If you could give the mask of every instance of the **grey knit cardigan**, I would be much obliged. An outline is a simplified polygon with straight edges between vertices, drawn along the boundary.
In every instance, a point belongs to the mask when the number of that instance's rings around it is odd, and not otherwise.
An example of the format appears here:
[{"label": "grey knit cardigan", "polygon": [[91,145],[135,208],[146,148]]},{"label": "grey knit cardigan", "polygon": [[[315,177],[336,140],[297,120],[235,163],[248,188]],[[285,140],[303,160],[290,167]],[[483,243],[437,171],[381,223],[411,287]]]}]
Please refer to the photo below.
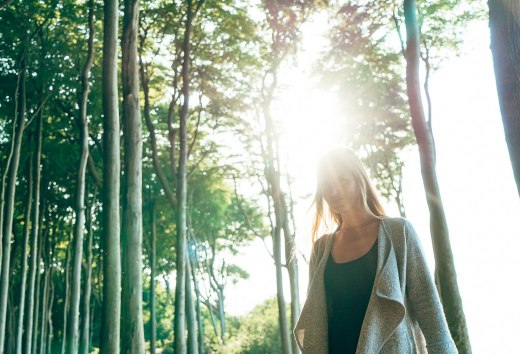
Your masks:
[{"label": "grey knit cardigan", "polygon": [[[365,353],[369,354],[382,353],[394,354],[415,353],[440,353],[445,354],[458,353],[449,331],[436,288],[426,264],[422,248],[411,223],[403,218],[383,218],[380,223],[378,234],[378,257],[376,274],[370,299],[362,326],[356,354]],[[294,330],[296,340],[303,354],[328,354],[328,326],[325,287],[324,286],[324,270],[333,243],[334,233],[320,237],[316,242],[311,255],[308,293],[306,302]]]}]

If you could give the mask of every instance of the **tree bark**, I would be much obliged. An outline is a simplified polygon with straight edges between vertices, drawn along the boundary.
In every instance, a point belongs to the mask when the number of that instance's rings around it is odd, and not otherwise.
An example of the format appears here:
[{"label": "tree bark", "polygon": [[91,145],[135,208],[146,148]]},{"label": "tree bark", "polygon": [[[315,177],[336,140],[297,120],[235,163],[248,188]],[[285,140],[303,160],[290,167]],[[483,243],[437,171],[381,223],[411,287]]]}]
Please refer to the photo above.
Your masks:
[{"label": "tree bark", "polygon": [[2,250],[0,292],[0,354],[4,354],[4,348],[8,291],[10,271],[9,267],[10,263],[10,252],[15,200],[17,177],[22,139],[25,127],[26,95],[26,70],[27,70],[25,58],[22,58],[21,64],[20,95],[19,100],[20,104],[20,108],[18,113],[16,134],[12,137],[15,141],[12,159],[9,169],[7,185],[5,218],[1,226],[3,229]]},{"label": "tree bark", "polygon": [[150,278],[150,342],[150,350],[151,354],[155,354],[156,350],[156,320],[155,297],[155,287],[156,265],[156,205],[155,200],[152,200],[150,208],[151,231],[150,236],[150,267],[151,271]]},{"label": "tree bark", "polygon": [[22,272],[20,285],[19,300],[17,324],[16,337],[16,354],[21,354],[22,352],[23,329],[25,309],[25,300],[27,281],[27,271],[28,253],[30,234],[30,226],[31,210],[33,194],[33,156],[31,152],[29,152],[28,172],[27,185],[27,197],[24,227],[24,243],[22,256],[21,271]]},{"label": "tree bark", "polygon": [[279,170],[275,167],[280,164],[274,147],[276,139],[270,108],[271,99],[275,84],[268,89],[268,93],[264,98],[262,106],[266,126],[265,133],[267,141],[267,159],[266,163],[265,176],[269,186],[268,191],[270,199],[272,198],[275,216],[275,222],[271,231],[273,242],[273,253],[276,272],[277,295],[280,331],[282,346],[282,353],[287,354],[292,354],[294,340],[289,334],[285,300],[283,288],[282,265],[282,244],[281,235],[288,216],[286,207],[284,210],[285,201],[280,186],[280,175]]},{"label": "tree bark", "polygon": [[[40,260],[42,257],[42,251],[45,239],[48,234],[48,228],[47,225],[44,229],[40,228],[38,237],[39,241],[36,272],[37,272],[36,291],[36,298],[34,318],[33,317],[34,324],[34,328],[32,340],[32,347],[34,353],[38,353],[38,339],[41,333],[41,329],[39,317],[41,312],[40,309],[40,301],[43,296],[43,287],[39,285],[41,285],[41,280],[43,276],[40,273],[40,267],[41,263]],[[40,225],[43,225],[43,216],[40,216]],[[44,208],[41,209],[44,210]]]},{"label": "tree bark", "polygon": [[4,219],[5,201],[6,183],[14,150],[15,150],[15,142],[17,123],[19,113],[19,99],[22,97],[19,93],[21,86],[21,80],[24,79],[25,81],[25,70],[22,70],[23,61],[21,61],[20,68],[17,77],[17,83],[14,96],[15,105],[12,123],[11,142],[9,152],[7,156],[4,172],[2,176],[0,199],[0,275],[1,273],[1,268],[3,231]]},{"label": "tree bark", "polygon": [[[44,271],[43,275],[44,279],[43,289],[41,319],[40,332],[39,341],[40,339],[39,350],[40,354],[44,354],[46,349],[47,330],[48,318],[48,309],[49,287],[50,277],[51,273],[50,250],[50,243],[48,237],[44,239],[45,246],[44,257],[43,256],[44,264]],[[47,232],[47,237],[50,232]]]},{"label": "tree bark", "polygon": [[277,298],[280,330],[280,333],[282,341],[282,352],[285,354],[290,354],[292,349],[288,329],[288,324],[286,312],[286,307],[283,288],[282,268],[281,261],[281,228],[277,225],[274,230],[273,237],[273,252],[275,264],[276,272]]},{"label": "tree bark", "polygon": [[87,56],[81,75],[81,97],[79,105],[79,120],[81,152],[78,170],[76,197],[76,214],[75,235],[74,239],[75,249],[73,259],[70,312],[68,327],[67,342],[67,353],[78,353],[79,331],[79,315],[81,284],[81,276],[83,249],[83,243],[85,223],[85,189],[86,169],[89,152],[88,141],[89,136],[88,131],[88,120],[87,115],[88,97],[90,89],[89,79],[91,68],[93,61],[93,49],[95,32],[94,25],[94,0],[89,0],[89,17],[88,22],[89,32]]},{"label": "tree bark", "polygon": [[[53,353],[52,349],[53,331],[52,312],[54,300],[54,282],[52,277],[52,273],[53,267],[50,270],[50,275],[49,300],[47,322],[48,320],[48,333],[46,345],[46,353]],[[51,261],[54,257],[56,246],[56,235],[59,229],[61,230],[62,223],[61,220],[57,224],[57,228],[55,228],[52,237],[52,249],[50,257]]]},{"label": "tree bark", "polygon": [[[201,307],[200,294],[200,290],[198,286],[198,282],[196,276],[196,272],[194,264],[190,260],[190,268],[191,276],[193,283],[196,299],[196,312],[198,328],[198,336],[199,350],[199,354],[205,354],[204,341],[204,330],[202,318]],[[211,315],[211,309],[210,312]]]},{"label": "tree bark", "polygon": [[491,45],[498,96],[505,136],[518,193],[520,197],[520,64],[520,46],[519,42],[520,34],[520,25],[518,18],[520,11],[520,5],[518,1],[512,0],[488,0],[489,12],[489,24],[491,36]]},{"label": "tree bark", "polygon": [[117,72],[118,68],[117,50],[118,46],[118,0],[104,0],[104,22],[102,91],[103,99],[103,150],[104,156],[102,205],[103,203],[103,215],[102,228],[103,232],[101,244],[103,251],[103,293],[100,341],[100,354],[120,353],[121,279],[120,230],[120,204],[119,200],[120,186],[120,133]]},{"label": "tree bark", "polygon": [[72,230],[69,231],[69,236],[66,253],[65,267],[65,294],[63,314],[63,319],[62,344],[61,353],[65,354],[65,348],[67,341],[67,325],[70,303],[70,285],[69,287],[70,279],[70,263],[72,247]]},{"label": "tree bark", "polygon": [[52,275],[51,277],[50,290],[49,299],[48,320],[49,335],[48,336],[46,349],[46,353],[48,354],[53,353],[52,351],[53,331],[52,312],[54,301],[54,283],[52,280]]},{"label": "tree bark", "polygon": [[123,92],[124,156],[123,219],[122,240],[123,272],[124,276],[122,280],[122,323],[121,327],[123,340],[121,353],[144,353],[144,336],[142,310],[142,181],[142,137],[141,120],[139,104],[139,90],[137,52],[137,38],[139,11],[139,0],[125,0],[122,43],[122,76]]},{"label": "tree bark", "polygon": [[182,83],[183,104],[180,112],[179,121],[179,154],[176,198],[177,200],[177,221],[176,228],[177,232],[176,253],[176,278],[174,328],[175,354],[186,354],[185,320],[186,284],[186,240],[187,222],[186,218],[187,198],[187,123],[189,111],[190,85],[190,40],[193,17],[193,0],[187,0],[187,12],[183,45]]},{"label": "tree bark", "polygon": [[186,261],[186,301],[187,323],[188,331],[187,350],[188,354],[199,354],[198,340],[197,333],[197,324],[194,304],[193,297],[193,292],[191,280],[190,263],[188,259]]},{"label": "tree bark", "polygon": [[93,240],[93,216],[95,201],[96,201],[95,196],[96,192],[94,188],[94,195],[88,213],[88,234],[86,256],[84,289],[83,292],[82,316],[81,320],[82,322],[79,349],[79,354],[88,354],[90,345],[90,309],[92,274],[92,270],[93,256],[92,252]]},{"label": "tree bark", "polygon": [[416,17],[416,5],[415,0],[404,0],[404,9],[407,37],[406,59],[407,63],[406,73],[407,89],[413,127],[419,148],[422,177],[428,205],[430,212],[430,228],[436,264],[435,277],[450,331],[460,353],[471,353],[471,347],[461,300],[458,288],[455,267],[449,239],[449,233],[443,207],[435,169],[435,149],[431,131],[426,120],[421,99],[419,72],[420,51],[419,46],[419,36]]},{"label": "tree bark", "polygon": [[[297,265],[296,249],[295,236],[291,231],[289,225],[289,213],[285,199],[282,199],[282,210],[284,215],[283,226],[283,230],[285,243],[284,247],[285,253],[285,261],[288,269],[291,297],[291,328],[295,327],[299,317],[300,313],[299,279],[298,264]],[[293,353],[299,353],[299,348],[296,343],[294,336],[291,335],[291,344]]]},{"label": "tree bark", "polygon": [[34,324],[33,320],[34,312],[35,290],[35,286],[38,264],[38,252],[39,236],[40,232],[39,228],[40,214],[40,197],[41,163],[42,141],[43,119],[43,115],[40,114],[38,121],[36,145],[34,155],[35,155],[34,164],[35,177],[34,182],[34,207],[32,221],[32,228],[31,247],[29,275],[27,313],[27,321],[25,347],[24,353],[28,354],[32,353],[32,341]]}]

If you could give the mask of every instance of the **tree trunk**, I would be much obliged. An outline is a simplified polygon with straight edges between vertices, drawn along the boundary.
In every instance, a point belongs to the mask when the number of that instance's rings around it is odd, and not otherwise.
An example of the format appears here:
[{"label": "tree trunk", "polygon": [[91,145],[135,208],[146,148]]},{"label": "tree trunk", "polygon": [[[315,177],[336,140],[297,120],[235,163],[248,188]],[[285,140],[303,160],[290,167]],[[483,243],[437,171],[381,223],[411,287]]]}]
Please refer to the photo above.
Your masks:
[{"label": "tree trunk", "polygon": [[27,313],[27,319],[25,347],[24,353],[28,354],[32,354],[32,341],[34,324],[33,319],[34,316],[35,286],[38,264],[38,247],[39,241],[38,237],[40,233],[39,227],[40,215],[40,191],[41,169],[42,134],[43,126],[43,116],[41,113],[38,120],[37,134],[34,165],[35,176],[34,185],[34,207],[32,221],[31,253],[30,258],[31,262],[29,266],[29,275]]},{"label": "tree trunk", "polygon": [[[42,277],[44,277],[40,273],[40,267],[41,263],[40,261],[45,238],[48,234],[48,228],[46,225],[43,233],[41,228],[39,231],[39,242],[36,272],[37,270],[36,293],[36,298],[34,318],[33,317],[34,324],[34,328],[32,340],[32,347],[34,353],[38,353],[38,339],[41,333],[41,329],[39,317],[41,312],[40,309],[40,301],[43,296],[43,286],[40,286]],[[40,216],[40,224],[43,225],[43,216]],[[41,209],[44,210],[44,208]]]},{"label": "tree trunk", "polygon": [[30,224],[33,188],[33,156],[31,152],[30,153],[28,165],[27,196],[26,209],[24,227],[24,243],[22,257],[21,270],[22,272],[20,285],[19,300],[17,326],[16,335],[16,354],[21,354],[22,352],[23,329],[25,309],[25,299],[27,280],[27,269],[28,253],[30,233]]},{"label": "tree trunk", "polygon": [[22,79],[25,80],[25,69],[23,70],[22,64],[26,62],[22,60],[20,64],[20,70],[17,77],[17,83],[14,96],[15,106],[12,123],[11,143],[8,155],[7,156],[4,172],[2,175],[1,189],[0,196],[0,275],[1,273],[1,268],[3,231],[4,219],[5,201],[6,183],[14,150],[15,150],[15,140],[18,116],[19,108],[19,99],[22,97],[19,93],[21,87],[21,83]]},{"label": "tree trunk", "polygon": [[[49,300],[47,322],[48,320],[48,336],[46,344],[46,354],[54,353],[52,350],[53,331],[52,312],[54,300],[54,282],[52,277],[52,273],[53,268],[50,268],[50,273]],[[51,261],[54,257],[56,246],[56,236],[57,232],[61,229],[61,222],[59,222],[57,228],[55,228],[52,237],[52,249],[50,257]]]},{"label": "tree trunk", "polygon": [[279,321],[282,344],[282,352],[285,354],[291,354],[294,340],[289,334],[285,301],[283,290],[282,263],[282,246],[281,233],[288,217],[286,208],[284,209],[285,202],[280,185],[280,175],[278,166],[279,164],[278,154],[275,155],[275,147],[276,135],[270,111],[270,104],[274,86],[269,87],[269,93],[262,104],[264,117],[266,126],[267,152],[267,159],[266,163],[265,176],[269,185],[268,191],[270,199],[272,197],[275,216],[275,223],[271,233],[273,241],[273,253],[276,271],[277,295],[279,315]]},{"label": "tree trunk", "polygon": [[197,327],[195,311],[194,303],[193,298],[193,291],[191,281],[190,263],[189,260],[186,260],[186,303],[187,321],[188,333],[187,350],[188,354],[199,354],[198,347]]},{"label": "tree trunk", "polygon": [[223,345],[225,343],[226,323],[224,304],[224,297],[223,286],[219,286],[217,289],[218,306],[220,325],[221,328],[220,335]]},{"label": "tree trunk", "polygon": [[65,354],[65,347],[67,340],[67,324],[70,304],[70,290],[69,292],[70,287],[69,282],[70,284],[70,263],[72,247],[72,230],[70,230],[66,253],[65,267],[65,295],[63,313],[63,321],[62,340],[62,344],[61,353]]},{"label": "tree trunk", "polygon": [[[190,270],[196,297],[196,310],[198,329],[199,354],[205,354],[204,341],[204,330],[201,311],[200,290],[198,286],[198,282],[196,278],[196,271],[193,262],[190,261]],[[210,312],[211,315],[211,309]]]},{"label": "tree trunk", "polygon": [[120,136],[118,90],[118,82],[117,78],[118,66],[117,52],[118,48],[118,0],[104,0],[104,24],[102,89],[103,101],[103,155],[103,190],[102,194],[103,206],[103,233],[101,242],[103,251],[103,293],[100,344],[100,354],[120,353],[120,349],[121,279],[120,232],[120,196]]},{"label": "tree trunk", "polygon": [[422,176],[430,214],[430,228],[436,264],[435,277],[450,331],[460,353],[471,353],[471,347],[461,300],[458,288],[455,268],[449,238],[449,233],[443,207],[435,169],[435,153],[432,134],[425,117],[421,97],[419,74],[419,36],[416,17],[416,5],[415,0],[404,0],[404,9],[407,37],[407,45],[406,52],[407,68],[406,72],[407,90],[412,118],[412,124],[419,148]]},{"label": "tree trunk", "polygon": [[142,174],[142,134],[139,101],[139,91],[137,53],[137,38],[139,11],[139,2],[135,0],[125,0],[122,43],[122,68],[124,140],[124,181],[122,246],[123,264],[122,295],[122,335],[125,339],[122,343],[122,353],[144,353],[144,336],[142,310]]},{"label": "tree trunk", "polygon": [[17,118],[18,122],[15,136],[12,137],[15,141],[11,164],[9,169],[7,185],[5,218],[2,225],[3,231],[2,250],[0,292],[0,354],[4,353],[4,347],[8,290],[10,271],[9,267],[10,263],[10,252],[11,240],[14,212],[14,208],[18,169],[22,139],[25,127],[26,95],[26,65],[25,58],[22,58],[21,64],[20,95],[19,101],[20,107]]},{"label": "tree trunk", "polygon": [[53,332],[52,312],[54,301],[54,283],[52,280],[52,276],[51,274],[50,291],[49,300],[48,321],[49,334],[48,336],[46,353],[49,354],[54,352],[52,350]]},{"label": "tree trunk", "polygon": [[[12,289],[10,289],[8,298],[6,323],[7,333],[15,333],[15,309]],[[5,345],[5,353],[14,353],[14,346],[15,342],[14,340],[14,336],[8,336]]]},{"label": "tree trunk", "polygon": [[90,325],[90,309],[92,274],[92,267],[93,257],[92,253],[93,237],[93,216],[95,201],[96,201],[95,196],[96,193],[94,189],[94,195],[88,214],[88,230],[87,249],[85,269],[85,277],[83,294],[82,315],[81,322],[82,320],[79,350],[79,354],[89,354]]},{"label": "tree trunk", "polygon": [[193,17],[193,5],[192,0],[187,0],[187,14],[183,45],[182,84],[183,103],[179,118],[179,144],[180,146],[179,159],[176,196],[177,202],[177,221],[176,228],[177,232],[176,255],[176,278],[174,336],[176,354],[186,354],[185,317],[186,272],[186,238],[187,222],[186,218],[187,198],[187,123],[189,111],[190,85],[189,86],[190,74],[190,40]]},{"label": "tree trunk", "polygon": [[[285,243],[284,247],[285,253],[285,260],[287,265],[289,276],[291,299],[291,328],[295,327],[299,317],[300,313],[299,279],[298,265],[297,262],[295,238],[289,227],[289,214],[285,199],[282,199],[282,210],[284,214],[283,229]],[[291,335],[291,340],[292,352],[295,354],[299,353],[299,348],[296,342],[295,337]]]},{"label": "tree trunk", "polygon": [[489,12],[489,24],[491,35],[491,49],[493,57],[495,76],[499,102],[506,140],[507,144],[518,193],[520,197],[520,64],[520,46],[519,42],[520,34],[520,24],[517,19],[520,13],[520,2],[513,0],[488,0]]},{"label": "tree trunk", "polygon": [[94,0],[89,0],[89,21],[88,19],[89,32],[87,56],[81,76],[81,97],[79,106],[80,114],[79,119],[81,152],[78,170],[78,174],[76,196],[76,214],[75,235],[74,239],[75,249],[73,259],[70,312],[68,327],[67,342],[67,353],[78,353],[79,329],[79,315],[81,284],[81,276],[83,249],[83,243],[85,223],[85,189],[86,167],[89,153],[88,142],[88,122],[87,113],[88,97],[90,89],[89,80],[90,73],[93,60],[93,49],[95,32],[94,25]]},{"label": "tree trunk", "polygon": [[150,267],[151,271],[150,278],[150,350],[151,354],[155,354],[156,350],[156,321],[155,298],[155,287],[156,265],[156,205],[155,200],[152,200],[150,208],[151,231],[150,236]]},{"label": "tree trunk", "polygon": [[276,226],[274,231],[273,238],[273,253],[275,262],[276,274],[277,296],[279,320],[280,329],[280,333],[282,341],[282,352],[285,354],[290,354],[292,350],[289,335],[285,301],[283,287],[282,269],[281,260],[281,230],[279,226]]},{"label": "tree trunk", "polygon": [[[44,258],[44,271],[43,275],[44,279],[43,289],[41,318],[40,333],[39,340],[40,338],[39,350],[40,354],[44,354],[46,349],[47,328],[48,318],[48,302],[49,292],[50,272],[51,268],[50,255],[50,243],[47,236],[44,240],[45,244]],[[49,232],[46,232],[48,237]]]}]

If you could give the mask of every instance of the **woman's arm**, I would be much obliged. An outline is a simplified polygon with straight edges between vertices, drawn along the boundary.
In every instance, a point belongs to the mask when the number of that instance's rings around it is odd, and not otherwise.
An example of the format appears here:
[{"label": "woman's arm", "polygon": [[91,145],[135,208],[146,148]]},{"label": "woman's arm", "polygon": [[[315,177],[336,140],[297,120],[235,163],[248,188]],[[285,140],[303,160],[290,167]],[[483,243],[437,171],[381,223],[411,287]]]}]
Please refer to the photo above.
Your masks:
[{"label": "woman's arm", "polygon": [[436,287],[426,263],[422,247],[415,231],[410,222],[405,221],[405,232],[407,247],[407,265],[406,270],[407,286],[406,291],[412,312],[415,316],[422,331],[426,341],[428,353],[436,353],[443,354],[458,353],[457,349],[450,333]]}]

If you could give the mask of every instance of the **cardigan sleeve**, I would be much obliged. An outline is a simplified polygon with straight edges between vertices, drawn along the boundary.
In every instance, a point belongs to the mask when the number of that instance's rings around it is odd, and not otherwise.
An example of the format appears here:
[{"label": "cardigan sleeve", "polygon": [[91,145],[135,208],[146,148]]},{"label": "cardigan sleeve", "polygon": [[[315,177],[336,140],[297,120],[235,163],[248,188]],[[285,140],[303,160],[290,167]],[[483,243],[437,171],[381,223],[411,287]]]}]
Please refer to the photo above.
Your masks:
[{"label": "cardigan sleeve", "polygon": [[405,220],[405,232],[407,247],[407,260],[406,275],[407,283],[406,293],[413,313],[425,338],[427,347],[428,353],[451,354],[459,353],[451,336],[436,287],[426,263],[422,247],[415,231],[411,223]]},{"label": "cardigan sleeve", "polygon": [[311,253],[309,263],[309,274],[307,292],[308,295],[311,286],[312,280],[314,276],[316,268],[317,258],[317,251],[319,240],[319,239],[314,242]]},{"label": "cardigan sleeve", "polygon": [[309,274],[307,294],[308,294],[314,275],[320,259],[323,253],[323,248],[325,244],[325,239],[329,236],[328,234],[320,237],[315,241],[313,245],[309,262]]}]

